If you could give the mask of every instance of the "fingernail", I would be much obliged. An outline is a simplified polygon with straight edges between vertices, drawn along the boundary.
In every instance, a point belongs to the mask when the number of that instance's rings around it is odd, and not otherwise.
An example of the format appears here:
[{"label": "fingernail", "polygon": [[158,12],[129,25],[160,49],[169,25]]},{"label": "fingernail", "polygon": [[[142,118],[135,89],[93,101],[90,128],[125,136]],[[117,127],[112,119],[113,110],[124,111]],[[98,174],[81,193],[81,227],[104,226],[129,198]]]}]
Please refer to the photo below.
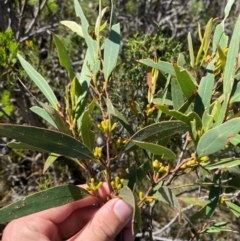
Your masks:
[{"label": "fingernail", "polygon": [[131,217],[133,209],[132,208],[130,205],[121,199],[119,199],[115,204],[113,209],[114,211],[114,212],[119,219],[123,221],[129,220],[129,217]]}]

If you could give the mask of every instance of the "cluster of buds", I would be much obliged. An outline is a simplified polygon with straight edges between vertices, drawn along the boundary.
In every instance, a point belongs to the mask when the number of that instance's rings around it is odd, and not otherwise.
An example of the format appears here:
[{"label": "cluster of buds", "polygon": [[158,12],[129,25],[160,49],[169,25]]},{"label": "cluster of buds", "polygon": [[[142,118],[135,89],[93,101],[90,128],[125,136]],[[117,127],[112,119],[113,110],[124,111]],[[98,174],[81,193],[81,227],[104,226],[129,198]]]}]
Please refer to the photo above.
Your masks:
[{"label": "cluster of buds", "polygon": [[146,112],[147,116],[150,116],[156,109],[155,105],[151,106],[151,104],[148,104],[146,107]]},{"label": "cluster of buds", "polygon": [[124,139],[120,137],[116,140],[115,144],[117,148],[118,148],[126,144],[128,141],[127,139]]},{"label": "cluster of buds", "polygon": [[117,194],[118,192],[123,186],[124,179],[120,179],[117,175],[113,181],[111,181],[111,185],[113,189]]},{"label": "cluster of buds", "polygon": [[198,159],[196,156],[196,153],[192,153],[191,156],[191,158],[185,163],[181,166],[181,169],[184,169],[193,167],[197,165],[202,162],[206,162],[210,159],[209,158],[208,156],[203,156]]},{"label": "cluster of buds", "polygon": [[153,202],[154,201],[154,197],[150,197],[150,196],[144,198],[144,195],[144,194],[141,190],[139,193],[139,198],[141,202],[143,199],[144,199],[143,203],[142,201],[140,206],[143,206],[145,204],[149,204]]},{"label": "cluster of buds", "polygon": [[95,147],[94,154],[93,152],[94,157],[98,159],[102,157],[102,147]]},{"label": "cluster of buds", "polygon": [[110,122],[109,119],[106,119],[102,121],[100,122],[102,123],[98,124],[98,128],[104,132],[105,133],[109,133],[114,130],[117,126],[117,123],[116,122],[111,125],[110,126]]},{"label": "cluster of buds", "polygon": [[161,162],[156,159],[155,159],[152,164],[152,165],[154,169],[154,171],[155,171],[162,174],[167,173],[169,170],[169,166],[164,166]]},{"label": "cluster of buds", "polygon": [[88,184],[87,190],[90,191],[96,191],[101,187],[103,183],[102,181],[98,181],[93,178],[91,178],[90,181],[87,181],[87,186]]}]

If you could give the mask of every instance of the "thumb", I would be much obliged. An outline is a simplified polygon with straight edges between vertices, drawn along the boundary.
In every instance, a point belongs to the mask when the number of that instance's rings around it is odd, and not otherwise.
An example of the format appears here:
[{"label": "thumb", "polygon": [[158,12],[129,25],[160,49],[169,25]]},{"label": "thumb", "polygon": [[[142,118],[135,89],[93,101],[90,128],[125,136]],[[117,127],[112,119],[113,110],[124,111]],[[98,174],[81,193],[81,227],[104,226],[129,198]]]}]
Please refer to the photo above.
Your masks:
[{"label": "thumb", "polygon": [[133,209],[130,205],[121,199],[116,198],[111,200],[101,207],[94,216],[79,233],[74,236],[70,241],[86,241],[84,240],[93,241],[111,241],[115,239],[118,234],[122,231],[123,241],[125,240],[129,241],[134,240],[134,238],[131,232],[131,227],[130,222],[132,218]]}]

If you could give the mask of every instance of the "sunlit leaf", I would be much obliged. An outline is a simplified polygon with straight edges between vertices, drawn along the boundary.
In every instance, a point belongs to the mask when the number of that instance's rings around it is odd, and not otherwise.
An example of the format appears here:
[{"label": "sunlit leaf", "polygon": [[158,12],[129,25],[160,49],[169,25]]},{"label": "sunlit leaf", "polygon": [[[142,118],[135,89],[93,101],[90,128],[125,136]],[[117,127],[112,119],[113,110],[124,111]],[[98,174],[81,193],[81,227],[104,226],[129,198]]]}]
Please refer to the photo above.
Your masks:
[{"label": "sunlit leaf", "polygon": [[104,63],[104,77],[106,81],[110,78],[109,77],[113,70],[116,64],[119,52],[120,46],[120,24],[115,24],[117,25],[113,25],[110,32],[109,37],[105,39],[104,48],[104,60],[103,65]]},{"label": "sunlit leaf", "polygon": [[36,85],[46,98],[51,104],[55,109],[58,109],[58,105],[59,105],[58,101],[53,91],[50,87],[47,82],[32,66],[19,54],[17,54],[17,56],[22,66],[27,73],[28,75],[31,79]]},{"label": "sunlit leaf", "polygon": [[197,146],[197,153],[199,156],[203,156],[211,154],[216,152],[220,150],[237,134],[240,132],[240,127],[239,122],[240,124],[240,118],[236,118],[231,120],[230,120],[210,130],[203,134],[203,135],[200,139]]},{"label": "sunlit leaf", "polygon": [[65,20],[64,21],[60,21],[60,23],[72,30],[72,31],[76,33],[80,36],[84,38],[82,31],[82,29],[81,25],[80,25],[73,21]]},{"label": "sunlit leaf", "polygon": [[134,196],[131,190],[126,186],[124,186],[119,192],[119,196],[130,205],[132,206],[133,210],[133,217],[134,219],[132,223],[132,232],[135,236],[137,233],[141,228],[141,222],[142,222],[139,208],[136,203]]}]

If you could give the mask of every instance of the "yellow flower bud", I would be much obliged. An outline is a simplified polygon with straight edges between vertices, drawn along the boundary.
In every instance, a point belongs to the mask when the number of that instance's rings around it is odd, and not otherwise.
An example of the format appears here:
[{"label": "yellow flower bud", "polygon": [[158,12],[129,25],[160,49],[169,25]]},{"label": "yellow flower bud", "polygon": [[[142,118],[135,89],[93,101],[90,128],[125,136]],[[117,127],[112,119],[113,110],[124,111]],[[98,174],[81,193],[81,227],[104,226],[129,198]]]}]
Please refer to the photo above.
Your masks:
[{"label": "yellow flower bud", "polygon": [[200,161],[205,162],[209,160],[209,157],[208,156],[204,156],[200,158]]},{"label": "yellow flower bud", "polygon": [[116,122],[112,125],[111,130],[111,131],[115,129],[117,127],[117,123]]},{"label": "yellow flower bud", "polygon": [[152,165],[154,168],[158,168],[160,166],[160,162],[156,159],[155,159],[152,164]]},{"label": "yellow flower bud", "polygon": [[139,199],[142,200],[144,196],[142,191],[140,191],[139,194]]}]

